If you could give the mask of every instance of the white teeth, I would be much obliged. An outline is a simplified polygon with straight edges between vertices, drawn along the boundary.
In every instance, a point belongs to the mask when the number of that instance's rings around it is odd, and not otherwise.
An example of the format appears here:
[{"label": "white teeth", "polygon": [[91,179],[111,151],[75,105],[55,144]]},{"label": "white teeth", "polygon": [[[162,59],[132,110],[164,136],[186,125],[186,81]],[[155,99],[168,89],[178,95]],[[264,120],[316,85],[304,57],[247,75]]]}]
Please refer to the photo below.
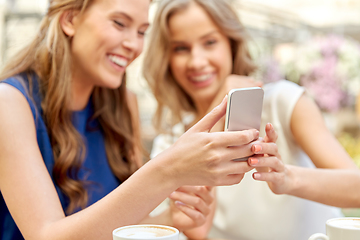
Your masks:
[{"label": "white teeth", "polygon": [[196,82],[202,82],[207,80],[213,75],[211,74],[203,74],[205,75],[195,76],[191,77],[192,80]]},{"label": "white teeth", "polygon": [[109,59],[114,63],[122,67],[126,67],[128,63],[128,61],[123,58],[121,58],[117,56],[113,55],[109,55]]}]

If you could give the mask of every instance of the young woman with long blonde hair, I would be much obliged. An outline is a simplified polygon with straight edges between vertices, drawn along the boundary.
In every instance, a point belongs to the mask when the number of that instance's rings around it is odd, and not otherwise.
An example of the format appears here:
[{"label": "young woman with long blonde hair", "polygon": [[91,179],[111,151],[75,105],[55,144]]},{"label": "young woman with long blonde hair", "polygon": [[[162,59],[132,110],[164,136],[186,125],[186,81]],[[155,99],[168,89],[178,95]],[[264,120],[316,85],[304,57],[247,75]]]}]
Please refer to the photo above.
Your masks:
[{"label": "young woman with long blonde hair", "polygon": [[[274,83],[264,85],[264,103],[260,136],[265,136],[265,141],[270,143],[268,149],[254,143],[253,147],[258,155],[249,158],[248,165],[258,169],[251,174],[246,175],[241,183],[233,186],[216,188],[217,194],[217,202],[212,204],[212,210],[203,226],[184,232],[187,236],[206,237],[210,229],[210,236],[229,239],[306,239],[313,233],[323,231],[327,218],[342,216],[340,209],[316,203],[317,202],[340,207],[360,207],[360,194],[354,192],[360,184],[360,172],[350,157],[327,129],[318,108],[307,95],[304,88],[285,80]],[[180,136],[220,102],[230,89],[255,86],[252,80],[249,76],[255,68],[247,47],[248,36],[229,0],[161,0],[158,6],[149,38],[149,47],[144,62],[144,74],[158,102],[155,123],[163,133],[154,140],[152,157],[166,149]],[[211,130],[222,131],[224,126],[223,120]],[[278,147],[271,145],[275,140]],[[273,152],[265,152],[273,148]]]},{"label": "young woman with long blonde hair", "polygon": [[[1,73],[0,96],[0,240],[17,239],[111,239],[112,230],[120,226],[148,221],[147,216],[157,205],[175,190],[184,185],[228,185],[238,183],[250,168],[246,163],[237,163],[231,159],[252,154],[251,142],[259,136],[257,130],[229,133],[209,133],[210,129],[225,113],[226,99],[183,136],[167,151],[140,167],[142,163],[140,130],[135,95],[126,89],[125,76],[126,67],[142,52],[144,34],[149,25],[148,16],[149,0],[50,0],[48,11],[34,40],[9,61]],[[172,197],[193,207],[184,210],[178,219],[185,222],[172,222],[180,228],[184,226],[189,228],[200,225],[207,214],[211,196],[202,188],[191,187],[187,190],[197,192],[196,202],[189,202],[182,198]]]}]

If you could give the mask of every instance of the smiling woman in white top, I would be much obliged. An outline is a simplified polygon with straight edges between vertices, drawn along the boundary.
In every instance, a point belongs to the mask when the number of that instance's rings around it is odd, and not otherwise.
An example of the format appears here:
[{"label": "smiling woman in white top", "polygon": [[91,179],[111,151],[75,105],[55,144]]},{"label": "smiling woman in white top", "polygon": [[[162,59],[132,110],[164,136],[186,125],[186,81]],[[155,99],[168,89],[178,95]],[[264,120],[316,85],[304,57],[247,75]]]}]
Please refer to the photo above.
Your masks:
[{"label": "smiling woman in white top", "polygon": [[[304,88],[285,80],[262,86],[265,92],[260,135],[268,142],[275,141],[278,148],[278,153],[263,156],[259,155],[249,158],[248,165],[260,168],[247,175],[239,185],[217,188],[217,203],[212,205],[214,211],[208,215],[207,223],[201,227],[183,232],[188,236],[206,237],[210,229],[210,236],[231,239],[278,239],[282,240],[295,239],[307,239],[313,232],[324,232],[325,222],[328,218],[342,216],[339,208],[323,205],[325,204],[339,207],[360,206],[360,195],[353,192],[360,183],[359,171],[353,161],[326,127],[318,108],[308,96]],[[158,102],[155,122],[159,129],[165,132],[155,139],[152,152],[154,156],[173,144],[176,139],[200,119],[227,94],[230,89],[254,86],[253,81],[248,77],[255,68],[246,46],[246,33],[230,3],[226,0],[162,0],[159,4],[149,39],[149,47],[144,62],[144,74]],[[213,127],[211,131],[222,131],[224,122]],[[265,150],[256,144],[252,146],[262,154]]]}]

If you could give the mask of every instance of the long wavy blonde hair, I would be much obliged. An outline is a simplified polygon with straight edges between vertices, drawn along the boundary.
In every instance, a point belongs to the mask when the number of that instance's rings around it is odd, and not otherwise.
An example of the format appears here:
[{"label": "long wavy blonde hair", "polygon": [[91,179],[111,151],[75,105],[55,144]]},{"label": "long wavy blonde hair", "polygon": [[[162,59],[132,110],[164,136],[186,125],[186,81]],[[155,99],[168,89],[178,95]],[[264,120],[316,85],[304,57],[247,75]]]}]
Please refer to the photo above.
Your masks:
[{"label": "long wavy blonde hair", "polygon": [[[177,83],[172,74],[170,68],[170,33],[168,23],[171,16],[180,11],[187,9],[193,1],[204,9],[215,23],[230,40],[233,61],[232,74],[244,75],[247,76],[253,72],[256,68],[250,56],[246,42],[248,37],[245,30],[231,4],[229,0],[161,0],[158,6],[150,32],[147,45],[149,46],[144,59],[143,74],[153,92],[158,104],[154,117],[154,123],[156,128],[160,131],[165,129],[169,130],[172,126],[181,121],[184,112],[192,112],[196,113],[196,108],[190,96]],[[169,110],[168,115],[164,114],[165,110]],[[172,119],[164,119],[169,116]]]},{"label": "long wavy blonde hair", "polygon": [[[70,202],[66,211],[69,215],[76,209],[85,207],[88,201],[88,195],[86,189],[86,183],[78,179],[77,175],[84,160],[85,148],[82,138],[71,122],[70,99],[71,81],[72,77],[71,70],[71,63],[70,40],[62,30],[59,20],[64,12],[76,10],[82,13],[96,0],[51,0],[47,13],[41,22],[39,31],[34,40],[7,63],[0,76],[2,80],[21,73],[27,73],[30,83],[35,80],[31,78],[32,73],[36,73],[39,78],[40,91],[42,96],[41,106],[43,111],[43,115],[49,134],[55,161],[53,172],[54,181],[69,198]],[[108,89],[96,87],[92,94],[95,113],[93,117],[97,119],[105,136],[105,147],[109,164],[113,172],[120,181],[127,179],[141,164],[140,149],[142,149],[139,133],[139,126],[135,125],[127,100],[125,75],[122,84],[118,89]]]}]

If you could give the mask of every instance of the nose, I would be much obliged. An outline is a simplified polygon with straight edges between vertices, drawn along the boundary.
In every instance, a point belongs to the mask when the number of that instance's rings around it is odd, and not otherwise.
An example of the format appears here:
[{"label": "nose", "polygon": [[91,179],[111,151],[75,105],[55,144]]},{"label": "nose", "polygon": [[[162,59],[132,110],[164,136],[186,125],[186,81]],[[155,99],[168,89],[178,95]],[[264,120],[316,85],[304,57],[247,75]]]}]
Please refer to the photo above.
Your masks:
[{"label": "nose", "polygon": [[195,47],[191,49],[191,51],[190,58],[188,62],[188,67],[193,70],[198,70],[206,66],[206,65],[208,61],[206,55],[201,49]]},{"label": "nose", "polygon": [[135,31],[128,31],[125,35],[125,37],[123,41],[122,42],[123,47],[129,51],[133,52],[137,52],[141,47],[140,45],[141,45],[139,40],[138,37],[138,33]]}]

